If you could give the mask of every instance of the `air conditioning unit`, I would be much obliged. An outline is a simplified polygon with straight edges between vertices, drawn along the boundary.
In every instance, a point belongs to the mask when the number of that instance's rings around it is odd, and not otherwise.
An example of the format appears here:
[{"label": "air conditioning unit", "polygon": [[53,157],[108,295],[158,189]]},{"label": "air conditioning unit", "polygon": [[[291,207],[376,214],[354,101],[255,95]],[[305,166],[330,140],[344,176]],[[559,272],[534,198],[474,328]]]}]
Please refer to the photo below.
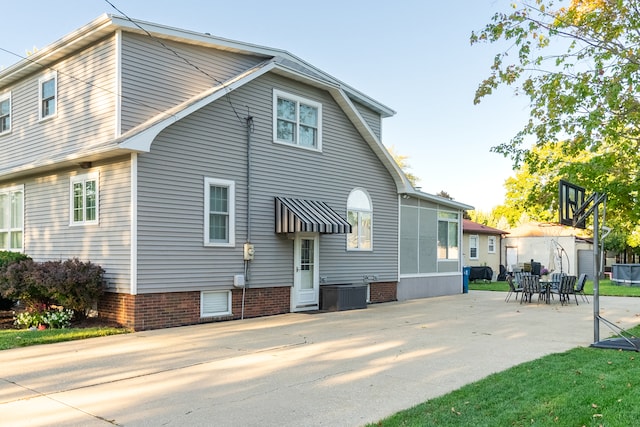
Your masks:
[{"label": "air conditioning unit", "polygon": [[357,309],[362,309],[367,307],[367,285],[361,284],[346,284],[342,285],[326,285],[320,287],[321,293],[321,309],[329,311],[339,311]]}]

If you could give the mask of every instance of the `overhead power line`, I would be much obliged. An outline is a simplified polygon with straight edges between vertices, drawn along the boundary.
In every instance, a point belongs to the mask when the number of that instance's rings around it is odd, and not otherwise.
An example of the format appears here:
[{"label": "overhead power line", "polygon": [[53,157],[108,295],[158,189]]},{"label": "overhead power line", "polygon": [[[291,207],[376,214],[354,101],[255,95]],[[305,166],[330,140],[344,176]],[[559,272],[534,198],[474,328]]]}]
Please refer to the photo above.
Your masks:
[{"label": "overhead power line", "polygon": [[154,36],[146,29],[120,9],[109,0],[103,0],[130,22],[146,34],[150,38],[184,62],[189,66],[193,68],[197,71],[223,87],[225,91],[225,97],[237,118],[243,125],[246,123],[246,119],[241,118],[232,101],[229,88],[221,81],[204,70],[203,69],[186,58],[174,49],[169,46],[160,39]]}]

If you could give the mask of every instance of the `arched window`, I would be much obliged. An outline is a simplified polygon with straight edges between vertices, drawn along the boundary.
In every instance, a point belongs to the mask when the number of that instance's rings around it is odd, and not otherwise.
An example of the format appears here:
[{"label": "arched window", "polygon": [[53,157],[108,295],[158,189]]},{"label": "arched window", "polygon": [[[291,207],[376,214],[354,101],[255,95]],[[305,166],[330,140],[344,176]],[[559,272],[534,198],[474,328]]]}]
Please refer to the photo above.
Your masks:
[{"label": "arched window", "polygon": [[347,219],[352,228],[352,232],[347,237],[347,249],[352,250],[372,250],[372,206],[370,198],[366,191],[359,188],[352,190],[348,198],[347,205]]}]

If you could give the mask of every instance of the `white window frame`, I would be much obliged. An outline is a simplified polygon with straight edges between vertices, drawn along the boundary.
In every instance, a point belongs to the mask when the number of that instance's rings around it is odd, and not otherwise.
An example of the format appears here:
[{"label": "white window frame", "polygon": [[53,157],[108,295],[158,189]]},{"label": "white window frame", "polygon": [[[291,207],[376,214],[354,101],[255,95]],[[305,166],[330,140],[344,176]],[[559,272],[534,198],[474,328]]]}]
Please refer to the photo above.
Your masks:
[{"label": "white window frame", "polygon": [[[479,236],[477,235],[469,235],[469,259],[471,260],[475,260],[479,259]],[[473,251],[475,248],[475,256],[473,255]]]},{"label": "white window frame", "polygon": [[[356,216],[357,220],[357,224],[352,224],[352,233],[347,234],[347,251],[373,251],[373,207],[370,195],[364,188],[357,187],[351,191],[347,200],[347,221],[350,217],[350,212],[353,212]],[[367,199],[369,205],[369,209],[364,209],[352,206],[349,205],[352,196],[358,192],[362,193]],[[369,247],[362,247],[363,237],[366,242],[366,236],[363,236],[361,232],[364,228],[362,225],[364,214],[368,214],[370,219],[369,233],[368,240],[370,243]],[[353,232],[354,228],[357,234],[355,241],[355,246],[352,245],[353,237]]]},{"label": "white window frame", "polygon": [[[40,121],[46,120],[51,118],[56,117],[58,110],[57,103],[58,105],[58,86],[57,71],[52,72],[48,73],[39,78],[38,83],[38,116]],[[54,85],[54,112],[44,116],[43,105],[43,84],[53,79]]]},{"label": "white window frame", "polygon": [[495,254],[496,252],[496,248],[497,240],[496,236],[488,236],[488,253],[491,254]]},{"label": "white window frame", "polygon": [[[0,103],[7,101],[9,106],[9,111],[7,115],[5,116],[8,120],[8,125],[7,129],[3,130],[0,127],[0,135],[2,135],[10,133],[12,128],[12,103],[11,92],[6,92],[8,93],[0,94]],[[1,120],[1,115],[0,118]]]},{"label": "white window frame", "polygon": [[[286,145],[314,151],[322,151],[322,104],[302,97],[281,91],[277,89],[273,89],[273,139],[274,143]],[[295,127],[296,137],[294,142],[278,139],[277,131],[278,115],[278,110],[277,106],[279,97],[296,103],[296,118]],[[316,147],[311,147],[300,144],[299,139],[300,119],[300,103],[317,109],[317,120]]]},{"label": "white window frame", "polygon": [[[24,189],[24,185],[19,185],[6,188],[0,188],[0,194],[8,196],[9,203],[7,207],[5,205],[3,223],[7,227],[0,228],[0,232],[7,233],[7,245],[4,247],[0,247],[0,250],[3,250],[15,252],[23,252],[24,248],[25,231],[24,230],[24,214],[25,216],[24,203],[25,198]],[[21,193],[22,197],[20,211],[22,215],[20,219],[20,227],[12,227],[12,220],[11,197],[17,193]],[[11,247],[12,234],[17,232],[21,232],[21,247]]]},{"label": "white window frame", "polygon": [[[232,315],[232,292],[228,290],[223,291],[201,291],[200,306],[200,317],[203,318],[215,317],[228,316]],[[226,300],[227,310],[224,311],[210,312],[205,311],[205,301],[206,297],[216,294],[226,294]]]},{"label": "white window frame", "polygon": [[[75,175],[70,177],[70,198],[69,202],[70,214],[70,226],[77,226],[94,225],[99,224],[99,207],[100,203],[99,190],[100,189],[99,176],[99,172],[91,172],[91,173]],[[95,219],[91,220],[86,220],[87,208],[87,197],[86,184],[91,181],[95,181]],[[82,195],[83,199],[82,220],[76,220],[74,215],[75,209],[75,203],[74,186],[80,182],[82,185]]]},{"label": "white window frame", "polygon": [[[204,182],[204,246],[211,247],[235,247],[235,182],[230,180],[225,180],[205,177]],[[209,237],[210,215],[210,187],[228,187],[228,209],[227,213],[228,217],[228,241],[220,242],[211,241]]]},{"label": "white window frame", "polygon": [[[461,227],[459,219],[459,215],[457,212],[445,211],[438,211],[438,226],[437,259],[438,261],[451,260],[459,260],[460,247],[459,247],[461,239],[460,235]],[[445,247],[441,246],[440,225],[442,223],[447,223],[447,246]],[[455,246],[453,246],[453,242],[450,241],[449,235],[452,226],[456,226],[456,235]]]}]

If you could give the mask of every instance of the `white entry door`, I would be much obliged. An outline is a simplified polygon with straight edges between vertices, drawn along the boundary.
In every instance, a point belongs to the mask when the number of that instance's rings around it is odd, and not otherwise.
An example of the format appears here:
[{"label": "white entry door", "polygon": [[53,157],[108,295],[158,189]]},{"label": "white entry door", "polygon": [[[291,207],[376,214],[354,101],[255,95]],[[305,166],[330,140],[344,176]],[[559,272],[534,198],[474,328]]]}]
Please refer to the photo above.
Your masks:
[{"label": "white entry door", "polygon": [[291,294],[291,312],[299,311],[316,310],[319,308],[319,294],[318,235],[317,233],[297,233],[294,242],[294,284]]},{"label": "white entry door", "polygon": [[518,265],[518,248],[516,247],[507,247],[506,250],[506,255],[507,271],[511,272],[514,265]]}]

